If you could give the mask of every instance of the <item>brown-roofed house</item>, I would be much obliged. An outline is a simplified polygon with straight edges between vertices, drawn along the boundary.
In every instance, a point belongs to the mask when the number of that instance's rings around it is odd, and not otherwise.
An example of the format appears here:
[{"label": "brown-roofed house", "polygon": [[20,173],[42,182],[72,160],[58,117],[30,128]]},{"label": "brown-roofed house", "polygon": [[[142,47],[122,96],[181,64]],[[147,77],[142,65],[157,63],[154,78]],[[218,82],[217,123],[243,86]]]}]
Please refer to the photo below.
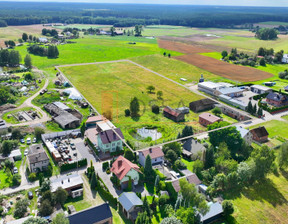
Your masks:
[{"label": "brown-roofed house", "polygon": [[98,145],[99,149],[103,152],[105,153],[108,152],[114,152],[117,150],[122,150],[123,146],[122,145],[122,140],[120,139],[124,139],[123,133],[122,132],[120,128],[117,128],[113,130],[112,129],[100,132],[97,137]]},{"label": "brown-roofed house", "polygon": [[31,145],[27,157],[28,165],[30,172],[35,172],[42,171],[47,169],[49,165],[49,158],[41,144],[34,144],[36,145]]},{"label": "brown-roofed house", "polygon": [[186,179],[190,184],[194,184],[197,187],[202,183],[201,180],[199,180],[198,176],[194,173],[191,174],[187,176],[183,177],[182,177],[178,179],[174,180],[171,181],[171,183],[176,193],[177,191],[177,193],[181,190],[180,186],[180,184],[179,180],[183,178],[187,178]]},{"label": "brown-roofed house", "polygon": [[131,162],[122,156],[119,156],[116,160],[112,165],[111,172],[116,175],[116,176],[120,181],[121,187],[123,188],[127,188],[130,177],[134,185],[138,185],[139,178],[139,174],[140,172],[139,167],[135,164]]},{"label": "brown-roofed house", "polygon": [[152,158],[151,159],[152,166],[155,165],[163,164],[164,160],[164,154],[161,148],[162,147],[154,147],[152,148],[148,148],[150,149],[143,150],[139,152],[139,162],[143,167],[145,166],[145,162],[148,155]]},{"label": "brown-roofed house", "polygon": [[269,133],[268,132],[264,126],[262,126],[251,130],[250,132],[251,132],[253,136],[253,140],[261,143],[266,142],[268,141],[268,137]]},{"label": "brown-roofed house", "polygon": [[203,99],[196,101],[191,102],[189,105],[190,110],[192,110],[192,111],[197,113],[198,112],[212,109],[216,103],[216,102],[208,98],[204,98],[206,99]]},{"label": "brown-roofed house", "polygon": [[222,121],[222,119],[212,114],[208,113],[201,113],[203,114],[199,115],[199,123],[204,126],[207,126],[216,122]]},{"label": "brown-roofed house", "polygon": [[185,118],[185,114],[181,113],[174,109],[168,106],[166,106],[163,111],[163,115],[167,118],[172,120],[176,122],[179,122],[184,120]]}]

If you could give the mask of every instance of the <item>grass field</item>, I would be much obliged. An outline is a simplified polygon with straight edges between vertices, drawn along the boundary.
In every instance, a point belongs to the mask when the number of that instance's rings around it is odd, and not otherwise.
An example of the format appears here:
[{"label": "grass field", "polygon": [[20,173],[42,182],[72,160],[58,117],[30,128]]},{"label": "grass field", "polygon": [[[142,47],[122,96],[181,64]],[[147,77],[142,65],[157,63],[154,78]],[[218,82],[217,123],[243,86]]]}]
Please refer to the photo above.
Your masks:
[{"label": "grass field", "polygon": [[261,126],[265,126],[269,134],[269,138],[273,138],[274,137],[279,136],[283,138],[288,139],[288,131],[287,127],[288,123],[281,121],[276,120],[272,120],[255,126],[250,127],[251,129],[254,128]]}]

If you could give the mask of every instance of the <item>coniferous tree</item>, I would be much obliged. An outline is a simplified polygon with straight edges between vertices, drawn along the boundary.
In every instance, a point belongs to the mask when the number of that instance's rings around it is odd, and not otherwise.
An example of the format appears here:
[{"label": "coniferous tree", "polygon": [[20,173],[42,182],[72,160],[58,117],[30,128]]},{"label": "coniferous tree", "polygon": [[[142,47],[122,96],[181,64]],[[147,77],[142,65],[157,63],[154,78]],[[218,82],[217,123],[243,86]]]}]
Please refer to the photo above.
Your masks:
[{"label": "coniferous tree", "polygon": [[140,110],[140,107],[138,99],[135,97],[131,100],[130,105],[131,117],[137,117]]},{"label": "coniferous tree", "polygon": [[256,115],[257,111],[257,108],[256,103],[253,107],[253,109],[252,114],[255,115]]},{"label": "coniferous tree", "polygon": [[145,212],[146,212],[148,217],[151,217],[152,213],[151,215],[151,212],[148,202],[146,195],[143,202],[143,208]]},{"label": "coniferous tree", "polygon": [[247,107],[247,112],[250,113],[254,112],[253,111],[253,108],[252,103],[250,100]]},{"label": "coniferous tree", "polygon": [[27,54],[24,59],[24,61],[25,67],[30,68],[28,69],[32,68],[32,60],[30,55],[28,54]]}]

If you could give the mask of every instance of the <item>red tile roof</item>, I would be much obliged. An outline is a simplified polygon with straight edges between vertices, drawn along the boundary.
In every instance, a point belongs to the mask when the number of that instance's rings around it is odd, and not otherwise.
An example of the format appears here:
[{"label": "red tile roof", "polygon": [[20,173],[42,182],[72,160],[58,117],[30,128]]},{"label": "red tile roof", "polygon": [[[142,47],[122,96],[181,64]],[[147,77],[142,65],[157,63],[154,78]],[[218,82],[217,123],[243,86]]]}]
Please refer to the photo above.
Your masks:
[{"label": "red tile roof", "polygon": [[140,172],[139,167],[135,164],[134,164],[122,156],[119,156],[116,160],[112,165],[111,172],[112,172],[116,175],[119,180],[122,180],[131,169],[133,169],[137,171],[138,172]]},{"label": "red tile roof", "polygon": [[[186,176],[187,182],[188,180],[188,183],[196,185],[196,186],[202,183],[199,179],[197,175],[194,173],[188,176]],[[181,178],[171,181],[171,183],[175,191],[178,192],[181,190],[180,183],[180,181],[179,180],[183,178],[185,178],[185,177],[181,177]]]},{"label": "red tile roof", "polygon": [[222,119],[218,117],[209,113],[201,113],[203,114],[199,115],[199,117],[208,121],[212,123],[216,122]]},{"label": "red tile roof", "polygon": [[163,111],[173,116],[177,117],[181,114],[179,113],[175,110],[168,106],[166,106]]},{"label": "red tile roof", "polygon": [[95,122],[104,120],[106,118],[102,115],[98,115],[98,116],[89,117],[86,122],[87,123],[94,123]]},{"label": "red tile roof", "polygon": [[145,158],[149,155],[150,155],[151,159],[160,158],[158,157],[163,157],[164,155],[164,154],[161,148],[159,147],[153,147],[155,148],[151,148],[141,151],[143,154]]}]

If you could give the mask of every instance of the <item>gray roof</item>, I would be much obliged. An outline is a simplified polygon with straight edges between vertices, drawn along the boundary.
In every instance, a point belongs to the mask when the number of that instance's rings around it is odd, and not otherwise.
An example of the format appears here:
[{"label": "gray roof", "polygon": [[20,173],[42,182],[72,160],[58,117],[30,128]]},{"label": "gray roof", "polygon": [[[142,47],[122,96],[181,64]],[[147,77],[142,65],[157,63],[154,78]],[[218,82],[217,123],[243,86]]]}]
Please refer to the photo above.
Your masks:
[{"label": "gray roof", "polygon": [[204,215],[204,216],[200,214],[201,219],[200,217],[201,222],[202,222],[209,219],[214,217],[218,215],[223,213],[222,205],[218,202],[214,202],[216,203],[209,202],[211,203],[208,203],[208,205],[210,209],[208,213]]},{"label": "gray roof", "polygon": [[63,127],[64,127],[69,124],[76,121],[80,121],[80,119],[79,119],[70,113],[69,113],[65,111],[58,116],[54,118],[55,122],[56,122],[62,126]]},{"label": "gray roof", "polygon": [[75,174],[71,175],[66,175],[59,178],[55,179],[52,181],[51,182],[51,192],[55,192],[56,191],[58,187],[60,187],[64,189],[73,188],[71,187],[77,186],[82,184],[83,186],[83,181],[80,175],[78,174]]},{"label": "gray roof", "polygon": [[123,192],[118,198],[119,203],[123,206],[126,211],[128,211],[134,206],[142,206],[143,204],[142,200],[135,194],[137,193],[131,192]]},{"label": "gray roof", "polygon": [[244,138],[249,132],[250,131],[246,129],[241,126],[237,125],[236,127],[237,131],[239,131],[242,138]]},{"label": "gray roof", "polygon": [[24,217],[19,219],[13,220],[7,223],[8,224],[21,224],[30,218],[34,216],[27,216],[29,217]]},{"label": "gray roof", "polygon": [[113,130],[108,130],[104,131],[99,134],[102,142],[104,144],[106,144],[120,140],[120,138],[113,132],[116,131],[120,137],[121,136],[122,140],[124,137],[120,128],[117,128]]},{"label": "gray roof", "polygon": [[70,107],[69,107],[61,102],[54,102],[53,104],[59,108],[63,110],[70,110]]},{"label": "gray roof", "polygon": [[198,154],[196,153],[200,151],[203,152],[205,149],[204,145],[203,145],[195,140],[191,138],[189,139],[184,143],[183,148],[188,151],[194,154]]},{"label": "gray roof", "polygon": [[30,164],[37,163],[42,161],[46,161],[50,159],[49,158],[41,144],[30,145],[30,151],[29,149],[27,157],[28,159]]},{"label": "gray roof", "polygon": [[7,125],[5,121],[4,120],[0,120],[0,129],[6,129],[7,127]]},{"label": "gray roof", "polygon": [[15,157],[22,156],[22,154],[20,150],[21,149],[15,149],[17,150],[12,150],[9,156],[11,158]]},{"label": "gray roof", "polygon": [[270,88],[265,86],[257,85],[253,85],[249,88],[254,88],[264,91],[273,90]]},{"label": "gray roof", "polygon": [[288,101],[288,97],[285,95],[273,92],[270,92],[267,96],[266,98],[277,102],[283,102]]},{"label": "gray roof", "polygon": [[221,88],[217,91],[221,92],[221,94],[230,94],[235,93],[242,92],[245,90],[238,87],[230,87],[228,88]]}]

